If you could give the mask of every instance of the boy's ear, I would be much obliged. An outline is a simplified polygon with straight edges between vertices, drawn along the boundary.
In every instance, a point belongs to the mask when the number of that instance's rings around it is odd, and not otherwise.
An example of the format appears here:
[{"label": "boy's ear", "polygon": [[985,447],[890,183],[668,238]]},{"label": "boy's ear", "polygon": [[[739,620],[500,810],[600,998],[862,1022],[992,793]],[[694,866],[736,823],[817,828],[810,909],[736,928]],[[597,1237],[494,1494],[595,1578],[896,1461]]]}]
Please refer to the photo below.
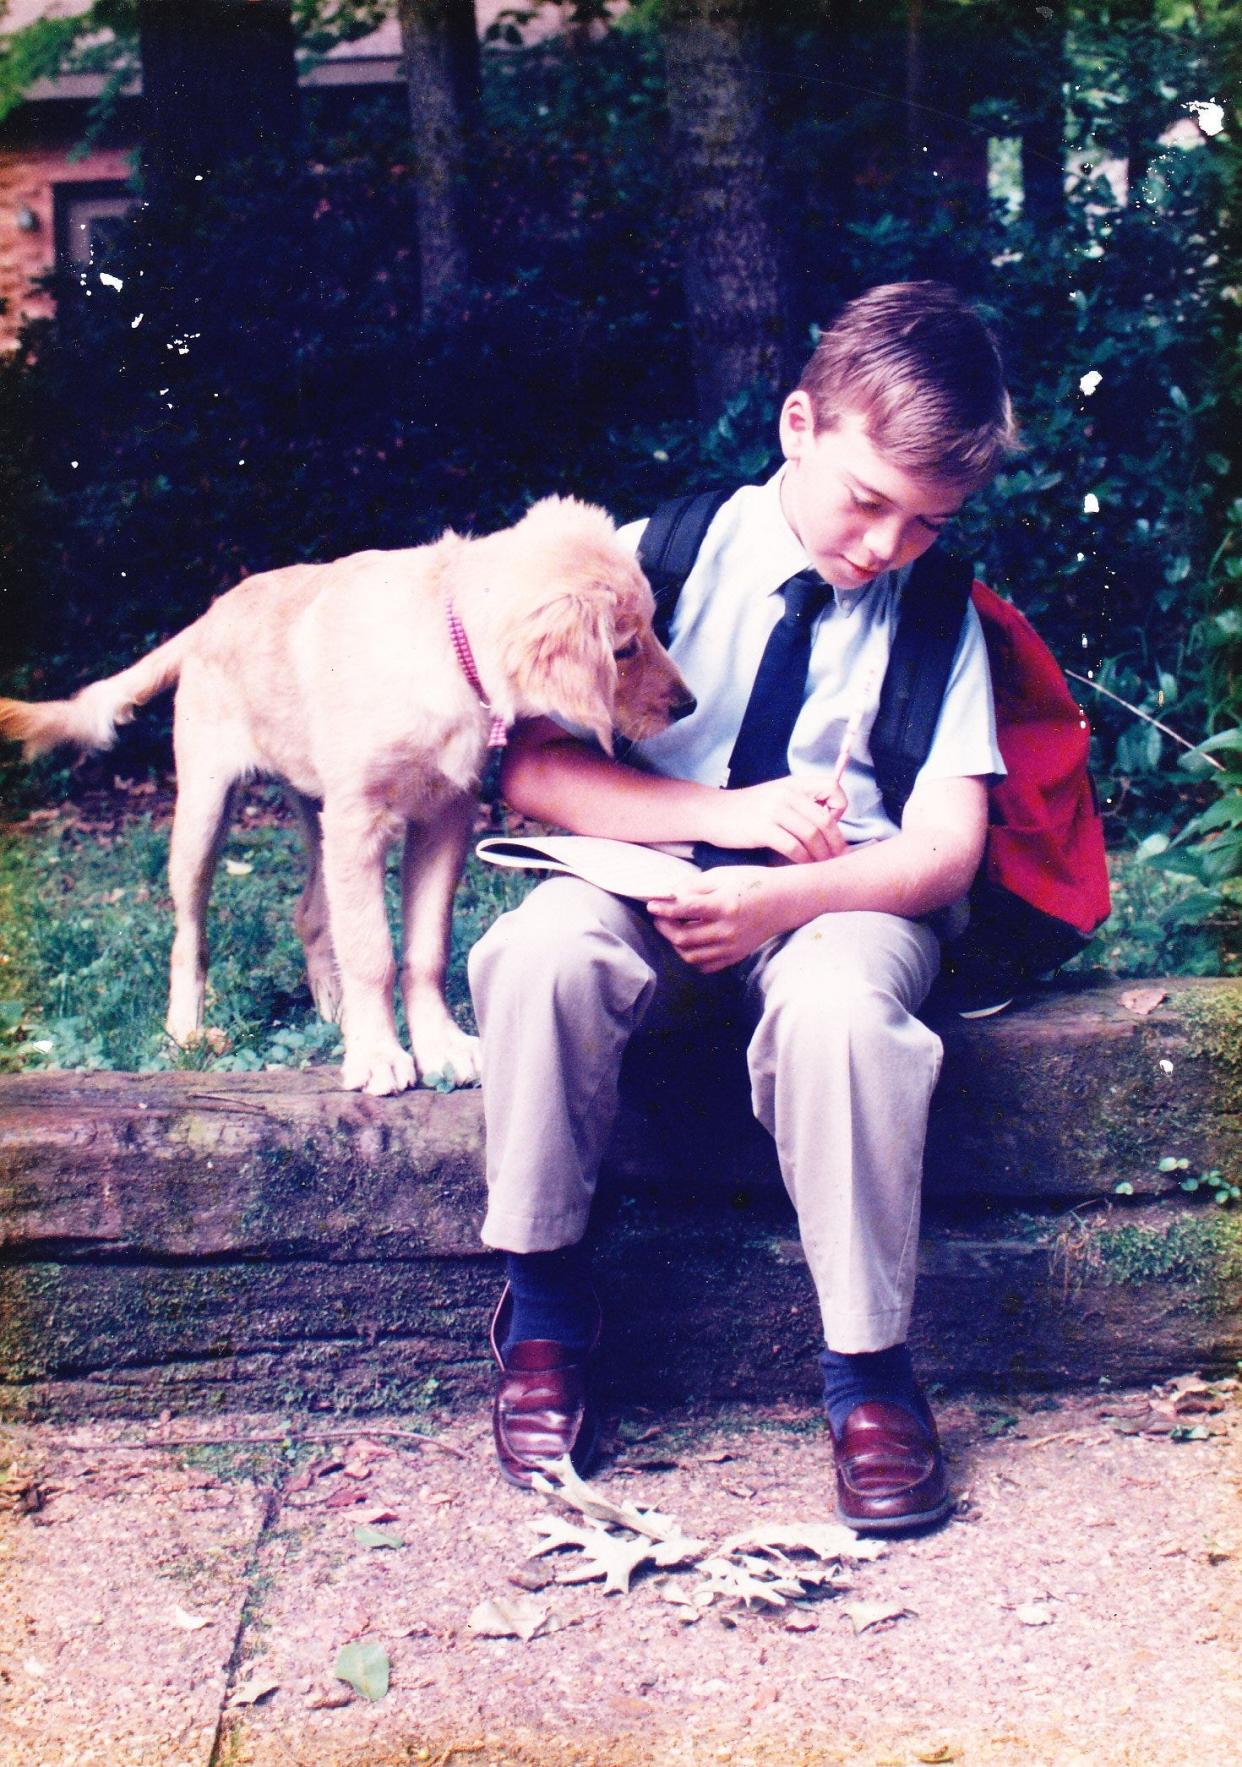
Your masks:
[{"label": "boy's ear", "polygon": [[788,395],[781,410],[779,429],[780,441],[785,458],[792,460],[798,458],[815,436],[815,416],[809,394],[803,389],[797,389]]}]

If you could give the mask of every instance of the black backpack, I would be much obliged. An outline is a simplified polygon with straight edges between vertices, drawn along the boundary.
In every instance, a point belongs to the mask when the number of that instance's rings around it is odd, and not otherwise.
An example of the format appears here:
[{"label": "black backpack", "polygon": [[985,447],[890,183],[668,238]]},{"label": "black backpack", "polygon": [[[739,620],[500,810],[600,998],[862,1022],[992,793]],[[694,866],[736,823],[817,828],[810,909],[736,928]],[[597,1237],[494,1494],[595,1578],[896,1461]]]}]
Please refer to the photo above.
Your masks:
[{"label": "black backpack", "polygon": [[[886,812],[897,825],[931,744],[967,607],[972,598],[983,622],[997,706],[998,736],[1009,775],[989,791],[989,838],[985,858],[970,893],[971,925],[961,939],[945,945],[940,993],[966,1017],[1001,1009],[1024,984],[1065,962],[1083,948],[1110,910],[1102,828],[1087,766],[1089,730],[1050,652],[1022,616],[983,585],[973,582],[971,568],[935,547],[915,562],[902,595],[899,616],[869,745]],[[678,599],[713,517],[732,491],[716,490],[668,500],[654,511],[639,543],[638,558],[656,597],[656,634],[666,643]]]}]

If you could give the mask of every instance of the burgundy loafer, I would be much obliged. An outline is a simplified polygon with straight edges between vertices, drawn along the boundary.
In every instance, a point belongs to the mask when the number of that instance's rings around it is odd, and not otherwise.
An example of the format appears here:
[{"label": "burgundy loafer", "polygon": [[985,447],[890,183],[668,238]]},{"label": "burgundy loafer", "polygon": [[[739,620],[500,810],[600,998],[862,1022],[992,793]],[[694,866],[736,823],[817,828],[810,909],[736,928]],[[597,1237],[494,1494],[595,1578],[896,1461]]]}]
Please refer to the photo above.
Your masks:
[{"label": "burgundy loafer", "polygon": [[936,1428],[929,1415],[925,1422],[901,1406],[883,1400],[859,1404],[850,1413],[840,1433],[833,1435],[836,1464],[837,1518],[847,1526],[865,1532],[897,1532],[927,1526],[946,1517],[953,1505]]},{"label": "burgundy loafer", "polygon": [[598,1424],[588,1389],[588,1368],[599,1339],[601,1322],[598,1314],[591,1344],[584,1351],[541,1338],[517,1342],[503,1356],[500,1348],[511,1306],[507,1284],[491,1324],[491,1348],[501,1372],[493,1407],[493,1433],[501,1474],[510,1484],[530,1490],[534,1472],[546,1472],[551,1464],[568,1454],[577,1473],[584,1474],[596,1452]]}]

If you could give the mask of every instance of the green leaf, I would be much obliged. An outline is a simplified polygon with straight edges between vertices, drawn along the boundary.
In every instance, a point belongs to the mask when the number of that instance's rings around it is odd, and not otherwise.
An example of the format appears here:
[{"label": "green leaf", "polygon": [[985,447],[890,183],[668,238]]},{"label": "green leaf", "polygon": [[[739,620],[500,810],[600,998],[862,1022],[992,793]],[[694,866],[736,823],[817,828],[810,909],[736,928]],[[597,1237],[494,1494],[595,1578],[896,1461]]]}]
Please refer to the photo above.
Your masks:
[{"label": "green leaf", "polygon": [[354,1537],[357,1544],[370,1549],[393,1549],[403,1547],[405,1543],[403,1538],[390,1530],[367,1524],[360,1524],[354,1528]]},{"label": "green leaf", "polygon": [[1189,410],[1189,401],[1183,390],[1177,384],[1170,387],[1169,395],[1171,403],[1179,410],[1184,412]]},{"label": "green leaf", "polygon": [[363,1697],[372,1702],[382,1699],[389,1689],[389,1658],[382,1646],[372,1640],[344,1645],[338,1653],[333,1672],[336,1678],[347,1682]]},{"label": "green leaf", "polygon": [[1132,1182],[1128,1181],[1120,1181],[1114,1187],[1114,1193],[1118,1195],[1130,1196],[1134,1194],[1134,1186]]}]

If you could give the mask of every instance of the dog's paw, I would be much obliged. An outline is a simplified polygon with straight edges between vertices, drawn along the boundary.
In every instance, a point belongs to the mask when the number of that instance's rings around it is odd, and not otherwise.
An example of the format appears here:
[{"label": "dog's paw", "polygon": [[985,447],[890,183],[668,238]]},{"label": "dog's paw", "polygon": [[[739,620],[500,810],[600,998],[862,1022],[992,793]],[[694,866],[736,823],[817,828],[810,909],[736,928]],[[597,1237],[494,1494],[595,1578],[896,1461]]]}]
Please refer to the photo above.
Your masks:
[{"label": "dog's paw", "polygon": [[459,1087],[477,1085],[481,1077],[481,1044],[478,1038],[466,1033],[450,1023],[433,1038],[427,1037],[415,1042],[415,1054],[419,1073],[427,1083],[441,1077]]},{"label": "dog's paw", "polygon": [[374,1096],[387,1096],[399,1093],[414,1086],[418,1076],[413,1058],[396,1043],[351,1051],[347,1046],[342,1068],[342,1084],[344,1089],[362,1091]]}]

